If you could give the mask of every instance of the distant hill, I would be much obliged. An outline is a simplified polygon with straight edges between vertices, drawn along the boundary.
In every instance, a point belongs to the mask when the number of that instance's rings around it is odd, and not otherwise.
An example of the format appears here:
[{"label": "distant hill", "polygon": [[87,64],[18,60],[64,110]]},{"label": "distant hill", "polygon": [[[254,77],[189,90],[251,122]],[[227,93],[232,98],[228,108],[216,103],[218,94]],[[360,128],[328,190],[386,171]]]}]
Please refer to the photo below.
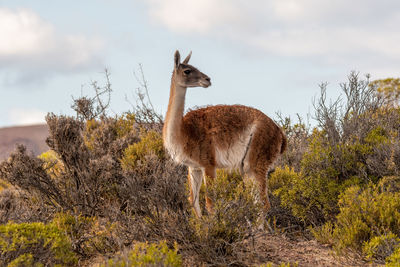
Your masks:
[{"label": "distant hill", "polygon": [[22,144],[27,147],[27,151],[31,152],[35,155],[38,155],[48,150],[49,149],[45,142],[48,135],[48,128],[46,124],[41,125],[23,126],[0,128],[0,161],[6,159],[12,151],[14,151],[16,144]]}]

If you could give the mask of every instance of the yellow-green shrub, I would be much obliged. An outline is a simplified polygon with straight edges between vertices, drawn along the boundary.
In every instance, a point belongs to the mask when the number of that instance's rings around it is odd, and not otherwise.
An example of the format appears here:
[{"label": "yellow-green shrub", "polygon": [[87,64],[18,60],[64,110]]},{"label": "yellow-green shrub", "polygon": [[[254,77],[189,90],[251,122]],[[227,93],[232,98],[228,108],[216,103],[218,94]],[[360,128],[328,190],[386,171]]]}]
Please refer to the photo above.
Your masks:
[{"label": "yellow-green shrub", "polygon": [[44,266],[44,265],[40,263],[36,263],[34,266],[34,259],[32,254],[30,253],[26,253],[19,256],[15,259],[10,262],[7,266],[8,267],[21,267],[19,266],[29,267],[33,266],[40,267]]},{"label": "yellow-green shrub", "polygon": [[[365,137],[361,138],[355,136],[343,142],[329,140],[325,131],[321,131],[315,129],[309,139],[309,144],[301,162],[301,171],[296,172],[288,167],[279,168],[271,175],[269,185],[272,192],[275,196],[279,197],[281,205],[291,211],[293,215],[299,218],[307,224],[320,225],[329,220],[334,220],[339,211],[338,202],[339,195],[349,186],[365,184],[372,180],[376,181],[381,178],[367,165],[373,161],[373,155],[379,148],[390,145],[390,137],[387,132],[381,127],[375,127],[367,133]],[[367,175],[371,172],[370,176]]]},{"label": "yellow-green shrub", "polygon": [[138,162],[144,162],[147,155],[153,155],[157,157],[161,160],[165,158],[165,154],[163,146],[163,142],[161,134],[157,132],[153,131],[143,131],[141,134],[141,140],[138,142],[130,145],[125,149],[124,154],[121,160],[122,167],[128,169],[133,169],[137,166]]},{"label": "yellow-green shrub", "polygon": [[275,172],[271,174],[269,183],[272,193],[280,199],[282,206],[291,210],[292,214],[308,224],[318,225],[329,219],[333,219],[338,210],[337,202],[340,192],[351,184],[358,183],[357,176],[342,183],[320,174],[314,174],[306,175],[300,172],[296,172],[288,167],[283,168],[277,168]]},{"label": "yellow-green shrub", "polygon": [[390,256],[386,258],[386,266],[389,267],[398,267],[400,264],[400,247],[398,247]]},{"label": "yellow-green shrub", "polygon": [[154,244],[144,243],[138,243],[134,245],[133,249],[108,261],[107,264],[101,266],[118,267],[145,266],[164,266],[177,267],[182,266],[182,261],[181,257],[178,253],[178,249],[176,245],[174,249],[167,248],[166,241]]},{"label": "yellow-green shrub", "polygon": [[338,240],[337,246],[340,248],[351,247],[360,249],[364,242],[368,241],[375,236],[390,232],[398,236],[400,233],[400,193],[383,191],[381,185],[371,185],[364,189],[358,186],[353,186],[346,190],[339,200],[340,212],[337,218],[336,226],[334,234]]},{"label": "yellow-green shrub", "polygon": [[213,200],[213,213],[201,217],[200,219],[193,217],[191,221],[191,225],[196,231],[196,243],[200,246],[197,250],[197,252],[205,262],[209,262],[218,265],[226,266],[229,262],[237,260],[236,256],[239,251],[248,245],[244,243],[247,236],[262,223],[263,218],[261,218],[262,210],[262,205],[258,198],[258,186],[250,179],[243,180],[239,173],[220,170],[217,172],[217,176],[211,184],[208,184],[206,189],[208,196]]},{"label": "yellow-green shrub", "polygon": [[53,220],[52,224],[65,233],[70,239],[76,250],[82,255],[89,257],[99,253],[111,252],[117,249],[114,243],[115,225],[107,222],[105,225],[101,224],[98,218],[79,215],[74,215],[67,213],[57,213]]},{"label": "yellow-green shrub", "polygon": [[284,166],[283,168],[279,167],[277,167],[273,173],[270,176],[268,180],[268,188],[273,192],[279,190],[284,187],[289,185],[294,182],[293,181],[301,179],[302,174],[296,171],[288,166]]},{"label": "yellow-green shrub", "polygon": [[64,170],[64,166],[62,162],[61,160],[60,162],[59,156],[56,152],[52,150],[47,150],[49,151],[45,152],[38,156],[38,157],[44,161],[44,167],[52,178],[56,178],[60,176],[60,175]]},{"label": "yellow-green shrub", "polygon": [[365,187],[357,186],[350,187],[341,195],[338,203],[340,211],[336,218],[336,222],[332,224],[329,222],[323,226],[312,230],[315,237],[321,242],[332,244],[337,250],[342,250],[348,248],[356,249],[363,252],[367,259],[372,259],[383,260],[399,247],[400,237],[400,191],[392,185],[399,180],[399,177],[384,177],[377,185],[371,184]]},{"label": "yellow-green shrub", "polygon": [[13,223],[9,223],[4,225],[0,225],[0,261],[6,264],[10,263],[17,265],[20,263],[32,264],[41,263],[45,265],[53,265],[55,264],[70,265],[74,266],[77,262],[77,258],[72,249],[71,242],[67,235],[53,224],[45,224],[37,222],[39,223],[23,223],[19,224]]},{"label": "yellow-green shrub", "polygon": [[400,239],[394,234],[390,232],[388,233],[383,235],[377,236],[375,236],[368,241],[363,244],[362,249],[363,253],[365,254],[367,259],[371,260],[372,259],[383,260],[392,254],[394,251],[398,246],[400,242]]},{"label": "yellow-green shrub", "polygon": [[0,180],[0,191],[2,191],[2,190],[7,188],[11,185],[5,181],[1,179]]},{"label": "yellow-green shrub", "polygon": [[309,228],[312,234],[317,241],[327,244],[332,245],[334,244],[336,240],[335,240],[333,235],[334,229],[334,224],[330,221],[329,221],[322,225],[323,226],[311,227]]},{"label": "yellow-green shrub", "polygon": [[[97,147],[101,144],[106,144],[118,139],[121,139],[130,134],[135,132],[134,127],[135,119],[135,115],[131,113],[126,113],[122,115],[115,118],[102,118],[101,120],[93,119],[86,121],[85,129],[84,134],[84,140],[86,145],[91,151],[95,151]],[[108,140],[103,139],[107,138]]]},{"label": "yellow-green shrub", "polygon": [[124,114],[118,118],[117,118],[115,126],[116,131],[118,138],[121,138],[127,135],[131,132],[133,131],[133,126],[135,122],[135,114],[131,113],[126,113]]}]

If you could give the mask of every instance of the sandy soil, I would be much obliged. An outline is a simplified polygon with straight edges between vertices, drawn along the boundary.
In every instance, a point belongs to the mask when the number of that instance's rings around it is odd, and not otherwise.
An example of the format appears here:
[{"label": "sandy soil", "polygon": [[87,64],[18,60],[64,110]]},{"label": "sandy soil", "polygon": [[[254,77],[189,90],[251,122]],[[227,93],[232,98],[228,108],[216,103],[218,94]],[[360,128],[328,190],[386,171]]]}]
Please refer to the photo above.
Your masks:
[{"label": "sandy soil", "polygon": [[296,263],[300,266],[375,266],[379,266],[379,265],[366,262],[361,259],[359,255],[351,253],[339,257],[330,247],[320,244],[316,240],[305,241],[301,241],[290,239],[282,235],[272,235],[268,234],[257,241],[260,252],[265,254],[267,261],[277,264],[284,263]]}]

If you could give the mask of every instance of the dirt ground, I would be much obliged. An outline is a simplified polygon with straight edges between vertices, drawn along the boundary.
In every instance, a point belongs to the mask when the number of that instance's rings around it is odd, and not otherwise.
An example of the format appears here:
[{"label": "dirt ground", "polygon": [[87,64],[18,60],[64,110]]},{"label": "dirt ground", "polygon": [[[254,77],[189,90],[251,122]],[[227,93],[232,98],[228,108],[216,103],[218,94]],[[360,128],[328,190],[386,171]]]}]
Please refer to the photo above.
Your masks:
[{"label": "dirt ground", "polygon": [[259,253],[264,253],[267,261],[275,264],[286,263],[297,263],[299,267],[304,266],[373,266],[381,266],[363,261],[359,255],[353,253],[349,253],[346,255],[338,256],[330,247],[320,244],[314,240],[307,241],[303,240],[301,241],[288,238],[282,235],[275,235],[269,234],[262,237],[257,240]]}]

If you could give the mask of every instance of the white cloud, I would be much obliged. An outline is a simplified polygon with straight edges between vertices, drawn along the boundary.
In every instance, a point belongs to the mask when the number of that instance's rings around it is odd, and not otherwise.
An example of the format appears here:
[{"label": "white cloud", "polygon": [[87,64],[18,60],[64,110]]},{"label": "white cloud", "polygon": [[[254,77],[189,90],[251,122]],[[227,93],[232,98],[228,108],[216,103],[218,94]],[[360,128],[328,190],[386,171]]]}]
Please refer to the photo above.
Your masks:
[{"label": "white cloud", "polygon": [[77,34],[62,34],[58,32],[53,25],[44,20],[31,10],[27,9],[20,9],[14,10],[6,8],[0,8],[0,67],[8,71],[12,68],[22,72],[30,72],[46,74],[58,72],[73,71],[78,71],[91,66],[99,61],[99,55],[102,48],[102,41],[95,38],[90,38]]},{"label": "white cloud", "polygon": [[45,123],[45,117],[47,113],[43,111],[35,109],[12,109],[8,111],[8,121],[9,121],[14,125],[26,125],[41,124]]},{"label": "white cloud", "polygon": [[150,7],[150,15],[157,21],[163,24],[168,28],[173,31],[186,33],[190,32],[195,33],[206,33],[218,27],[219,23],[229,23],[230,21],[237,20],[240,15],[240,10],[228,0],[181,0],[171,0],[167,1],[163,0],[148,0]]},{"label": "white cloud", "polygon": [[230,42],[235,42],[246,45],[258,53],[262,51],[264,55],[283,56],[294,58],[306,58],[322,64],[332,64],[355,63],[354,67],[383,69],[383,67],[393,69],[398,66],[400,58],[400,33],[398,29],[400,22],[400,2],[393,0],[376,1],[372,0],[356,0],[351,2],[342,0],[333,1],[323,0],[255,0],[251,1],[233,0],[147,0],[150,16],[173,32],[196,35],[200,34],[214,38],[223,38]]}]

